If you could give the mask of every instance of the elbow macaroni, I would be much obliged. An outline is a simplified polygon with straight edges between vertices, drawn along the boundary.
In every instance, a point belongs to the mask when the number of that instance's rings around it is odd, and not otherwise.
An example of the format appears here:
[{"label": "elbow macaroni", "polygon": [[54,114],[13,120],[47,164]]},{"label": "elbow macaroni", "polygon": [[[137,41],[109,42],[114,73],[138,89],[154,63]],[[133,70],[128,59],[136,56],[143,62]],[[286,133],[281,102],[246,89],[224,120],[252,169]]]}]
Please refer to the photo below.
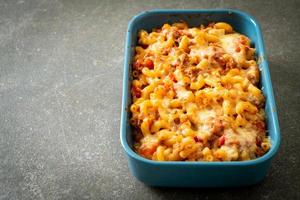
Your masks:
[{"label": "elbow macaroni", "polygon": [[136,152],[145,158],[160,161],[230,161],[254,159],[266,153],[271,147],[270,141],[266,135],[264,111],[264,95],[257,85],[259,81],[259,70],[253,54],[256,49],[250,48],[250,40],[244,35],[234,32],[232,26],[224,22],[212,23],[206,27],[202,25],[199,27],[189,28],[186,23],[181,22],[171,25],[165,24],[160,28],[149,33],[144,30],[140,30],[132,72],[132,98],[133,102],[130,107],[131,115],[130,121],[135,131],[136,141],[134,147]]}]

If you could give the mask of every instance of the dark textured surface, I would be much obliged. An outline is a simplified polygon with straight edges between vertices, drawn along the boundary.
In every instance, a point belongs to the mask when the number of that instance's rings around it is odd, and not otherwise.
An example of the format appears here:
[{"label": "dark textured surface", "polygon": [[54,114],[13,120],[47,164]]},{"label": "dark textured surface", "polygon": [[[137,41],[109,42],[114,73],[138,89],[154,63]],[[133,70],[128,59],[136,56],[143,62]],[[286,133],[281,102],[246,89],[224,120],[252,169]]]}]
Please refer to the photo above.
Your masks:
[{"label": "dark textured surface", "polygon": [[[300,136],[300,105],[300,76],[299,33],[300,5],[299,1],[152,1],[103,1],[99,0],[89,1],[8,1],[1,0],[0,5],[0,199],[215,199],[300,199],[300,172],[299,168]],[[124,45],[127,24],[132,16],[144,10],[155,8],[235,8],[243,10],[253,15],[260,21],[263,31],[277,104],[282,135],[282,144],[265,181],[255,186],[235,189],[167,189],[147,187],[132,177],[128,170],[127,162],[119,141],[119,131]]]}]

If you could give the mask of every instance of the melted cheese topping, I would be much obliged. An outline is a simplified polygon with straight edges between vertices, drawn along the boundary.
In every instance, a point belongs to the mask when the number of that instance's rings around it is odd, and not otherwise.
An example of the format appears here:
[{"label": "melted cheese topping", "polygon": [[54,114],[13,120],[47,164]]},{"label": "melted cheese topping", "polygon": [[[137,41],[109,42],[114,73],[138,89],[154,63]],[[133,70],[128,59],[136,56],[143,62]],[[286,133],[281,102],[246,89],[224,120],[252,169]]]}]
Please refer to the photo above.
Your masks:
[{"label": "melted cheese topping", "polygon": [[142,29],[139,33],[139,39],[133,66],[132,96],[133,102],[130,108],[132,114],[131,121],[136,134],[135,150],[142,156],[149,159],[163,161],[173,160],[192,161],[229,161],[253,159],[266,153],[270,147],[270,143],[265,133],[264,102],[264,97],[261,91],[257,86],[259,79],[259,71],[253,55],[255,50],[251,48],[249,38],[241,34],[234,32],[232,27],[228,24],[222,22],[205,26],[190,28],[184,23],[166,24],[161,29],[154,29],[150,34]]}]

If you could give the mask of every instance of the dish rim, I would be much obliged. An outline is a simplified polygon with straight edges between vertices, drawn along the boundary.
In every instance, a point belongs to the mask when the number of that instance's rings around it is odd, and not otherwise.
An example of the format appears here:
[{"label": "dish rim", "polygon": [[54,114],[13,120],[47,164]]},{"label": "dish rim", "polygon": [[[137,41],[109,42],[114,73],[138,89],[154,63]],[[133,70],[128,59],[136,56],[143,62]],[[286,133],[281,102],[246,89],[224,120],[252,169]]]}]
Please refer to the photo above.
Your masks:
[{"label": "dish rim", "polygon": [[[122,101],[120,129],[120,138],[122,146],[127,155],[139,161],[147,164],[165,166],[239,166],[250,166],[260,164],[273,158],[278,151],[280,144],[280,131],[275,100],[274,97],[271,79],[265,50],[264,43],[260,26],[256,19],[251,15],[242,11],[234,9],[156,9],[144,11],[134,16],[130,21],[127,30],[125,49],[124,69],[123,74]],[[130,52],[132,47],[131,34],[134,24],[142,18],[155,14],[188,14],[195,13],[199,14],[208,12],[215,13],[234,13],[251,21],[255,29],[257,36],[257,44],[261,50],[259,57],[262,58],[260,70],[262,67],[264,71],[260,76],[264,76],[265,82],[265,90],[271,110],[271,114],[266,116],[272,118],[274,133],[273,143],[270,150],[267,153],[260,157],[252,160],[242,161],[216,161],[212,162],[200,161],[155,161],[147,159],[137,154],[129,145],[126,138],[127,133],[126,128],[128,122],[126,123],[128,108],[127,101],[129,80],[128,82],[130,63]]]}]

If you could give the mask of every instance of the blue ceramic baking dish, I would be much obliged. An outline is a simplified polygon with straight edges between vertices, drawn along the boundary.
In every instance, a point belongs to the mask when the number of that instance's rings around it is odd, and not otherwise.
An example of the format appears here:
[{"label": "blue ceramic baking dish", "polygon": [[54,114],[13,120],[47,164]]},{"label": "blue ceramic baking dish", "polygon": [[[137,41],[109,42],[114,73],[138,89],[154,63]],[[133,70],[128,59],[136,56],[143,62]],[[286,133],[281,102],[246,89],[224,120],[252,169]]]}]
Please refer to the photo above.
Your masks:
[{"label": "blue ceramic baking dish", "polygon": [[[221,10],[154,10],[144,12],[134,17],[129,23],[126,41],[123,83],[123,89],[121,119],[120,132],[121,142],[127,156],[130,170],[133,175],[139,180],[148,185],[155,186],[182,187],[226,187],[252,185],[262,180],[266,175],[271,163],[272,159],[278,150],[280,143],[280,133],[269,70],[261,30],[256,20],[251,16],[243,12],[236,10],[223,9]],[[217,22],[221,21],[226,22],[232,25],[236,31],[246,35],[251,39],[252,45],[256,48],[256,52],[259,62],[259,67],[261,71],[261,84],[263,92],[266,98],[266,103],[265,107],[268,133],[271,139],[272,146],[268,153],[258,159],[247,161],[225,162],[183,162],[177,161],[173,162],[163,162],[148,160],[135,153],[132,148],[133,142],[132,131],[128,121],[129,116],[128,107],[131,102],[130,88],[132,59],[134,55],[134,50],[137,40],[137,34],[140,29],[145,29],[149,31],[153,28],[161,27],[165,23],[171,23],[180,21],[183,20],[191,26],[198,26],[201,24],[207,24],[211,22]]]}]

